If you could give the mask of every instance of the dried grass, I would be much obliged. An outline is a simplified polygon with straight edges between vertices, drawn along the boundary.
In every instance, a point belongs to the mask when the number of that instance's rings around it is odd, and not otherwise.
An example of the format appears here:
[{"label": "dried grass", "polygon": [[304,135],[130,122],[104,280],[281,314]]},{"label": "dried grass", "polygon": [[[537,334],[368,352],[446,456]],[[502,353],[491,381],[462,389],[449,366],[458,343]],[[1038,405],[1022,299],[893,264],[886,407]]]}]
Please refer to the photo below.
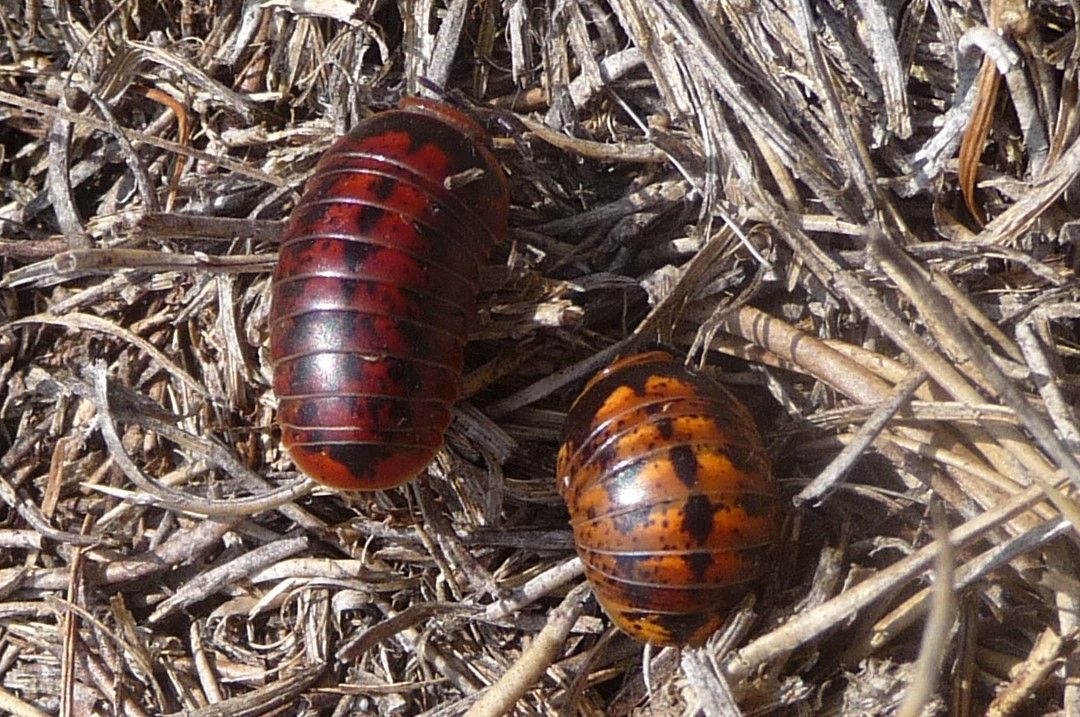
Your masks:
[{"label": "dried grass", "polygon": [[[0,47],[0,264],[0,709],[17,715],[391,715],[526,714],[1058,714],[1080,717],[1078,537],[1080,294],[1076,280],[1080,159],[1078,2],[1062,1],[621,0],[533,3],[522,0],[189,2],[6,1]],[[297,480],[276,439],[265,352],[268,275],[281,225],[307,172],[337,133],[431,82],[494,109],[509,129],[495,142],[513,183],[512,242],[488,271],[457,420],[430,477],[386,494],[333,494]],[[581,381],[617,353],[659,342],[739,384],[767,433],[785,494],[795,500],[775,577],[755,605],[701,651],[650,653],[609,630],[586,595],[551,475],[562,417]],[[942,552],[928,517],[944,507],[950,548]],[[931,588],[932,575],[953,575],[954,591]]]}]

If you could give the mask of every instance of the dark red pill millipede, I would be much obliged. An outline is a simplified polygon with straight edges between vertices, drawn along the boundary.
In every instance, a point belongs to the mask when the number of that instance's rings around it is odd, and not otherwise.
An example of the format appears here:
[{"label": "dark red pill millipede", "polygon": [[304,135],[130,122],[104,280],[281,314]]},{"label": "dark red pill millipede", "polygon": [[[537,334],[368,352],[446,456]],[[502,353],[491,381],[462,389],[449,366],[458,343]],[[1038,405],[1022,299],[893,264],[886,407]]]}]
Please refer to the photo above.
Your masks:
[{"label": "dark red pill millipede", "polygon": [[749,413],[728,391],[707,377],[690,370],[664,352],[650,352],[619,359],[590,380],[569,411],[557,463],[557,485],[568,506],[576,546],[599,603],[619,628],[637,639],[660,645],[699,645],[724,623],[730,611],[764,574],[779,531],[779,497],[760,437]]},{"label": "dark red pill millipede", "polygon": [[463,113],[440,102],[409,97],[398,108],[374,116],[334,143],[320,160],[288,222],[273,278],[270,314],[270,354],[283,444],[298,468],[313,479],[338,489],[381,490],[401,484],[423,472],[441,447],[459,391],[468,326],[474,314],[481,267],[507,232],[509,186],[482,127]]}]

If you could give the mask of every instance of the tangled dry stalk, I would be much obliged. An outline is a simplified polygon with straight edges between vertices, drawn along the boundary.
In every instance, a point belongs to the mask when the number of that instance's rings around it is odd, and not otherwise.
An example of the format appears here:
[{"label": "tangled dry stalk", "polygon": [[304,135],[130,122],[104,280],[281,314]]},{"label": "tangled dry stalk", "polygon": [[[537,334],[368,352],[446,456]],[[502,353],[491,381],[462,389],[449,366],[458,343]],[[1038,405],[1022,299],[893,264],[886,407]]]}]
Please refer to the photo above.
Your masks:
[{"label": "tangled dry stalk", "polygon": [[[1080,4],[1073,0],[777,0],[759,3],[724,0],[284,0],[232,2],[7,1],[0,47],[0,300],[0,709],[16,715],[477,715],[772,714],[1080,714],[1080,509],[1078,214],[1080,210]],[[304,179],[332,138],[372,112],[434,84],[503,128],[495,141],[513,187],[512,241],[488,270],[464,388],[447,446],[424,481],[384,494],[329,494],[297,478],[277,444],[265,353],[268,274],[282,223]],[[619,353],[658,342],[719,373],[754,406],[792,509],[775,579],[701,651],[647,653],[609,630],[587,597],[551,476],[562,416],[583,379]]]}]

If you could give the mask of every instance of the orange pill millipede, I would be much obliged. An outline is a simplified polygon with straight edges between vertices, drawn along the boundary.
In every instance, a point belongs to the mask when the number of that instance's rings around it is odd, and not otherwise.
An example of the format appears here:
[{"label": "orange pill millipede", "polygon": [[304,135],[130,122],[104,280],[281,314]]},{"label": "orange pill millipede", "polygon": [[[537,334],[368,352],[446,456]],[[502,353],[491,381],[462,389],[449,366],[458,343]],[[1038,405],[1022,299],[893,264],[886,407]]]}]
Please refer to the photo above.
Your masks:
[{"label": "orange pill millipede", "polygon": [[325,484],[342,489],[382,489],[402,484],[422,472],[440,448],[459,390],[468,325],[475,312],[480,270],[493,248],[507,236],[508,183],[481,126],[456,109],[439,102],[413,98],[404,100],[398,109],[376,115],[333,144],[319,162],[288,222],[272,282],[270,350],[283,444],[300,471]]},{"label": "orange pill millipede", "polygon": [[707,377],[691,371],[662,351],[621,358],[591,379],[569,411],[557,463],[556,481],[569,510],[576,546],[598,601],[617,626],[635,638],[659,645],[699,645],[725,622],[728,613],[764,573],[779,530],[779,497],[762,444],[750,414],[729,392]]}]

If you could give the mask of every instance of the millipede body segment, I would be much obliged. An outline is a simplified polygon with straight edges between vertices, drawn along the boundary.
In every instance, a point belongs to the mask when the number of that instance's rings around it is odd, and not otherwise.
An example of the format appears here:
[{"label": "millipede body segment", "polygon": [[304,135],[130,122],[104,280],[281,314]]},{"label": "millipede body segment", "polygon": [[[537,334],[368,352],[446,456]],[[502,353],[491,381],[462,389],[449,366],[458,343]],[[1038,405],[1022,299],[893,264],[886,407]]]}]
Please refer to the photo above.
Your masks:
[{"label": "millipede body segment", "polygon": [[496,244],[507,236],[508,183],[481,127],[463,113],[440,102],[410,98],[397,109],[374,116],[334,143],[319,162],[288,222],[273,278],[270,317],[270,350],[283,444],[299,469],[323,484],[342,489],[382,489],[402,484],[423,471],[440,448],[458,394],[469,323],[474,317],[480,270]]},{"label": "millipede body segment", "polygon": [[778,536],[779,499],[761,439],[748,412],[730,393],[709,378],[688,369],[661,351],[622,358],[592,378],[569,411],[557,463],[557,484],[569,510],[576,546],[599,602],[618,627],[637,639],[661,645],[699,645],[723,623],[732,607],[760,580]]}]

